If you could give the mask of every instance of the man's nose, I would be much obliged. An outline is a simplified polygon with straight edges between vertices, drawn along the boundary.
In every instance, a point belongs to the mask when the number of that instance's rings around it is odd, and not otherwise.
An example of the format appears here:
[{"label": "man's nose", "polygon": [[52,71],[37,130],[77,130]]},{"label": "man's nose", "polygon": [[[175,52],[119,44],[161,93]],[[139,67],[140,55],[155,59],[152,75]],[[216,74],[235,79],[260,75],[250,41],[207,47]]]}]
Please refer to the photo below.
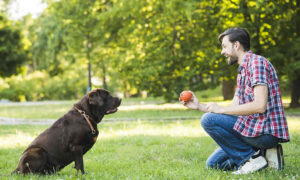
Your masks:
[{"label": "man's nose", "polygon": [[224,50],[222,48],[221,53],[221,55],[224,55]]}]

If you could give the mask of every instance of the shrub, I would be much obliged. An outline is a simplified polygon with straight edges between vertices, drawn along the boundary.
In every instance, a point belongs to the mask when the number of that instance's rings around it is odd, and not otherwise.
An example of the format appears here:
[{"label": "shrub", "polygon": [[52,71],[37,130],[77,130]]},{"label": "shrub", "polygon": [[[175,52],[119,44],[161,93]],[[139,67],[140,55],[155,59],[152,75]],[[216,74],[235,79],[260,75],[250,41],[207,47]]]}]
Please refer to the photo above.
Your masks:
[{"label": "shrub", "polygon": [[82,73],[71,71],[66,71],[62,74],[57,76],[51,77],[49,75],[46,71],[36,71],[32,73],[27,75],[15,75],[4,79],[0,79],[0,99],[8,99],[12,101],[26,101],[49,100],[54,100],[77,99],[83,95],[84,96],[87,85],[86,78],[81,78],[83,77]]}]

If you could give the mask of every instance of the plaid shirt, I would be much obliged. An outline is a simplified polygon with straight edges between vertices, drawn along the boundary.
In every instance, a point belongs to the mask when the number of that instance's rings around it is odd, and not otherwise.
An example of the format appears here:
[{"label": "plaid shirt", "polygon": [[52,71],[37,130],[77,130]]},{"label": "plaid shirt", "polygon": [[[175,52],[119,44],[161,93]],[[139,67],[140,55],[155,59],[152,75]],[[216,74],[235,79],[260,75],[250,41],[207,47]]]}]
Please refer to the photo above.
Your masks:
[{"label": "plaid shirt", "polygon": [[261,56],[254,54],[250,51],[249,51],[246,56],[242,63],[239,67],[238,72],[236,93],[235,94],[239,99],[239,104],[245,104],[254,101],[254,87],[257,85],[264,85],[268,87],[267,109],[264,113],[260,113],[244,116],[238,116],[238,120],[235,124],[234,129],[243,135],[249,137],[256,137],[265,134],[270,134],[278,138],[280,142],[285,142],[289,141],[289,135],[288,130],[287,123],[284,111],[280,92],[279,83],[275,70],[271,63],[268,60]]}]

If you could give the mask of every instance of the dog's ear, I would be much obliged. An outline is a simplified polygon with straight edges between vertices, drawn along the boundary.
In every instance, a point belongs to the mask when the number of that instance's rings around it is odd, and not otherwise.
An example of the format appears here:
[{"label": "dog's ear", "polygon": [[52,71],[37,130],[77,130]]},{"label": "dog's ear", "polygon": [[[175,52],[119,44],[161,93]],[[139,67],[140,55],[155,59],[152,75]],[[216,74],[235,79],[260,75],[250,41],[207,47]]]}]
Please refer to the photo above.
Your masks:
[{"label": "dog's ear", "polygon": [[103,99],[100,95],[98,91],[94,90],[88,93],[88,98],[89,104],[102,106],[104,103]]}]

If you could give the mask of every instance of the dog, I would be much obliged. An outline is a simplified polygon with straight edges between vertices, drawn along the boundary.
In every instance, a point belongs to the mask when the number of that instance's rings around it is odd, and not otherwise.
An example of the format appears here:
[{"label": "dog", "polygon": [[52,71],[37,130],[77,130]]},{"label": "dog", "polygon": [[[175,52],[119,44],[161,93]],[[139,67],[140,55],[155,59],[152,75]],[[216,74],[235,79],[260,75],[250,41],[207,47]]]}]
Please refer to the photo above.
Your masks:
[{"label": "dog", "polygon": [[40,134],[24,151],[20,159],[17,168],[11,173],[19,173],[26,174],[30,173],[37,174],[52,174],[62,169],[74,161],[76,171],[85,174],[83,160],[83,156],[95,143],[99,132],[96,125],[101,122],[102,118],[106,115],[117,112],[118,108],[121,103],[121,98],[113,97],[107,90],[101,89],[96,89],[91,91],[75,104],[72,109],[56,121],[53,124],[53,125]]}]

